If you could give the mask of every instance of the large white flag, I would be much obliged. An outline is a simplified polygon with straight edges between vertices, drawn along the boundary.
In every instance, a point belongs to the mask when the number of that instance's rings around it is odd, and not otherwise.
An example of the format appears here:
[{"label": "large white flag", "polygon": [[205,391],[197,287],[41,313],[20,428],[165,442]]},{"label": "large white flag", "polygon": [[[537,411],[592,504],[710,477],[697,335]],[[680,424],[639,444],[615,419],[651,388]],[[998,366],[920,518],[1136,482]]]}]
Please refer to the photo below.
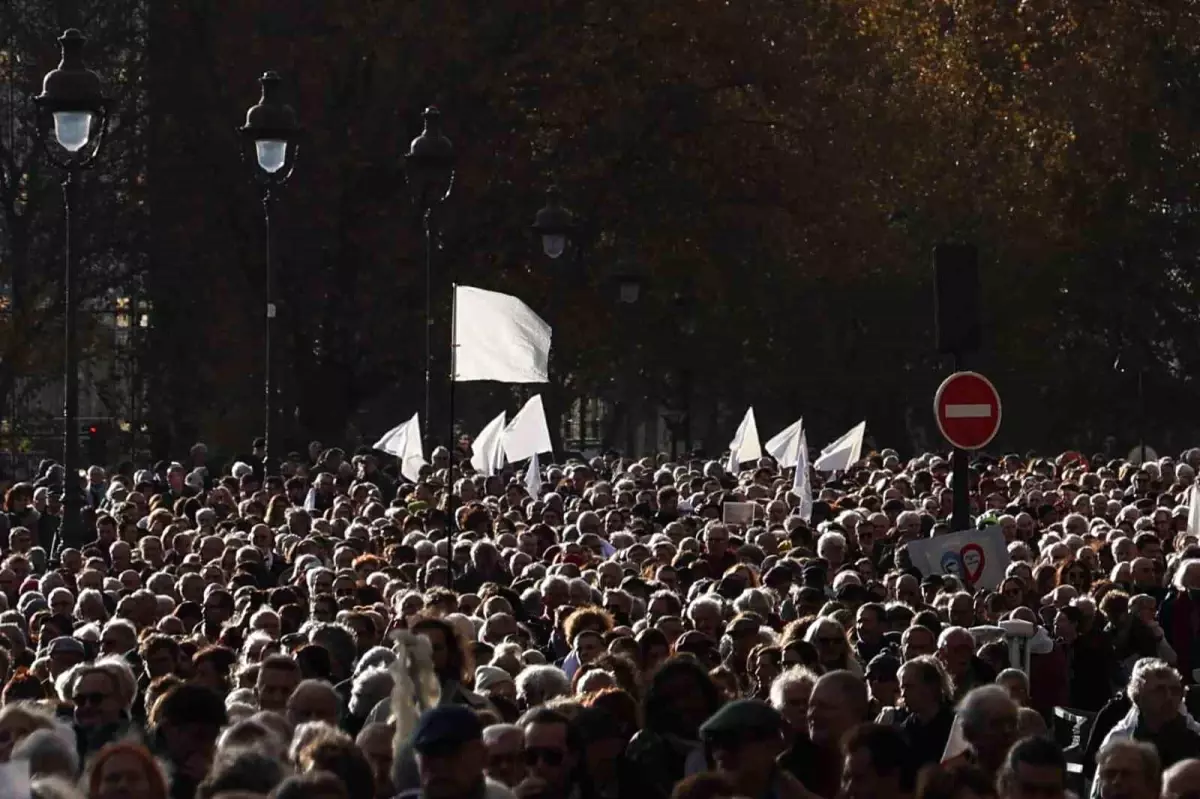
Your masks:
[{"label": "large white flag", "polygon": [[799,438],[798,457],[793,485],[791,492],[799,498],[799,516],[807,522],[811,520],[813,505],[811,483],[809,473],[809,462],[807,445],[805,433],[801,430]]},{"label": "large white flag", "polygon": [[1200,481],[1194,482],[1189,492],[1189,511],[1187,532],[1191,535],[1200,535]]},{"label": "large white flag", "polygon": [[418,482],[420,475],[420,468],[427,463],[424,458],[421,431],[418,412],[410,419],[387,432],[373,447],[396,457],[401,460],[401,474],[411,482]]},{"label": "large white flag", "polygon": [[475,439],[472,445],[473,452],[471,463],[477,472],[488,477],[492,476],[502,470],[504,465],[504,459],[503,440],[507,417],[505,412],[501,412],[498,416],[488,423]]},{"label": "large white flag", "polygon": [[514,417],[505,429],[503,439],[503,449],[508,461],[513,462],[527,459],[538,453],[553,451],[541,395],[534,395]]},{"label": "large white flag", "polygon": [[454,380],[458,382],[489,380],[510,383],[548,383],[548,361],[552,332],[550,326],[517,297],[466,286],[456,286],[454,300]]},{"label": "large white flag", "polygon": [[803,437],[803,419],[800,419],[775,436],[766,443],[765,449],[777,462],[780,469],[792,468],[798,463],[800,456],[800,448]]},{"label": "large white flag", "polygon": [[539,499],[542,483],[540,472],[540,466],[538,457],[535,452],[530,459],[526,472],[526,487],[530,495],[534,499]]},{"label": "large white flag", "polygon": [[814,470],[828,472],[845,470],[860,460],[866,425],[865,421],[857,425],[845,434],[823,449],[813,466]]},{"label": "large white flag", "polygon": [[756,460],[762,456],[762,450],[757,429],[753,408],[750,407],[736,431],[735,435],[729,446],[730,454],[726,469],[732,474],[736,475],[741,463]]}]

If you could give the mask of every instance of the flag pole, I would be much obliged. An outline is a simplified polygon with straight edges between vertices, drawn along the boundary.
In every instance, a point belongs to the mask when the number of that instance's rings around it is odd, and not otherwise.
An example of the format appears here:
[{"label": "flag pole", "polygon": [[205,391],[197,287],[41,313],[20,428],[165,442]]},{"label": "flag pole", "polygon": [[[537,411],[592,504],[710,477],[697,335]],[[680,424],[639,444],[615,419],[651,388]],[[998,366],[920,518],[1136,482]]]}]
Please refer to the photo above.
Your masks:
[{"label": "flag pole", "polygon": [[457,284],[452,282],[452,302],[450,360],[450,379],[448,403],[448,426],[449,478],[447,488],[448,529],[452,531],[456,529],[453,488],[454,484],[454,472],[456,445],[455,436],[455,406],[456,372],[457,328]]}]

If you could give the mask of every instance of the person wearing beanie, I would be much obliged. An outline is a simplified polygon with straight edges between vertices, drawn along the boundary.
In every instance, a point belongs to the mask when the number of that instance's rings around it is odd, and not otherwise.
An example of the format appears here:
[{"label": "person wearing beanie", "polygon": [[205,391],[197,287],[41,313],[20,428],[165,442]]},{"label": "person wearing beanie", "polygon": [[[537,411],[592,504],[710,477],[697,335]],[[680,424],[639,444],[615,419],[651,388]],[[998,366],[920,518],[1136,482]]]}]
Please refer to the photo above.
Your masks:
[{"label": "person wearing beanie", "polygon": [[475,690],[485,697],[499,696],[510,701],[516,701],[516,692],[515,683],[511,675],[503,669],[493,666],[478,666],[475,671]]}]

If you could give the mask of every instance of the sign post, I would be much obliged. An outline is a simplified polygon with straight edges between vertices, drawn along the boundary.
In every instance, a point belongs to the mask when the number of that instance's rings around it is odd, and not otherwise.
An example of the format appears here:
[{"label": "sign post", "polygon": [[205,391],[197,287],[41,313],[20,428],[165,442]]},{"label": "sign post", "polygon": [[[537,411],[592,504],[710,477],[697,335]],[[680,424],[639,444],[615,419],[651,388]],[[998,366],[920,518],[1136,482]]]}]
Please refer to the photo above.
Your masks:
[{"label": "sign post", "polygon": [[949,377],[939,386],[934,399],[935,418],[942,434],[954,448],[952,459],[952,474],[954,505],[952,524],[955,531],[961,531],[970,527],[967,451],[982,449],[994,438],[999,429],[1002,411],[999,395],[992,383],[985,376],[969,371],[959,371]]}]

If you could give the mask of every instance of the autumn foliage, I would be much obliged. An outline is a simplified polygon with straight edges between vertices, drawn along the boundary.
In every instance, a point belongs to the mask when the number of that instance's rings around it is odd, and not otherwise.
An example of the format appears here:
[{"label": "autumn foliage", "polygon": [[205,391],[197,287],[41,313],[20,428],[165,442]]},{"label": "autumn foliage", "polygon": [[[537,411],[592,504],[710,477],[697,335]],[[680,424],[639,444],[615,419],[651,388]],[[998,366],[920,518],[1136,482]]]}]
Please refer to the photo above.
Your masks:
[{"label": "autumn foliage", "polygon": [[[948,238],[974,241],[983,253],[987,343],[971,365],[987,371],[1006,399],[1004,446],[1096,445],[1109,433],[1132,445],[1137,402],[1131,363],[1144,370],[1151,442],[1167,449],[1194,438],[1198,325],[1195,284],[1199,18],[1180,0],[933,2],[926,0],[761,0],[753,3],[511,0],[503,3],[243,0],[146,2],[141,140],[145,157],[144,287],[155,303],[155,336],[144,357],[160,446],[199,437],[234,449],[261,429],[263,244],[258,202],[234,129],[257,96],[256,76],[267,67],[281,71],[305,130],[297,168],[276,213],[282,340],[278,355],[283,422],[292,440],[373,435],[421,405],[424,275],[419,222],[408,200],[401,161],[426,105],[438,104],[459,156],[453,194],[439,217],[442,233],[435,266],[436,341],[448,339],[450,283],[461,282],[517,293],[556,321],[556,407],[579,395],[606,397],[641,414],[690,401],[697,436],[727,439],[726,418],[753,402],[766,429],[804,415],[816,439],[866,417],[879,441],[934,444],[929,398],[948,365],[933,354],[930,248]],[[583,221],[579,258],[542,258],[527,229],[551,181]],[[472,386],[461,391],[457,417],[470,430],[512,401],[503,389]],[[641,299],[630,309],[616,303],[613,275],[632,268],[644,279]],[[444,343],[435,369],[447,370]]]}]

